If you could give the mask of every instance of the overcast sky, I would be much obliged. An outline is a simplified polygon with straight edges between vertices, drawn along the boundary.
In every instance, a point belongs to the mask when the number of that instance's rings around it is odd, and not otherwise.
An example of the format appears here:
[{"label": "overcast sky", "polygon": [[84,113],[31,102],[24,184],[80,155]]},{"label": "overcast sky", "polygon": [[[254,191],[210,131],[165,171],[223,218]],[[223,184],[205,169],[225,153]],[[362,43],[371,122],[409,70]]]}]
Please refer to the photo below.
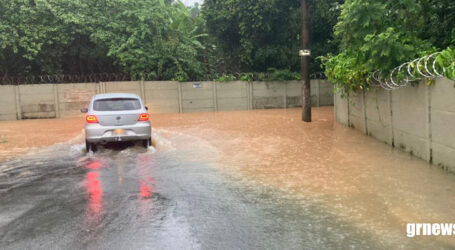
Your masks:
[{"label": "overcast sky", "polygon": [[183,3],[188,6],[192,6],[195,4],[193,3],[199,2],[197,3],[202,4],[203,0],[182,0]]}]

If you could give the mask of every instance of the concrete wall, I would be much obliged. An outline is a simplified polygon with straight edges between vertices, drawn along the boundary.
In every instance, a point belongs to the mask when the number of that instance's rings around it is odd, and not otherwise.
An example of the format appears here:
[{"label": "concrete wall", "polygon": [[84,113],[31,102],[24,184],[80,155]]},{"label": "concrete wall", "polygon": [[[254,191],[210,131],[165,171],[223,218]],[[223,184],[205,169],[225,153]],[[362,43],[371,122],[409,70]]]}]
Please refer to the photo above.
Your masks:
[{"label": "concrete wall", "polygon": [[52,84],[38,84],[36,85],[19,85],[19,96],[20,104],[19,106],[22,119],[45,118],[56,118],[56,108],[57,104],[54,95],[56,85]]},{"label": "concrete wall", "polygon": [[252,85],[253,97],[253,109],[281,108],[285,108],[286,88],[287,85],[285,83],[284,85],[279,82],[257,82]]},{"label": "concrete wall", "polygon": [[219,83],[215,84],[216,90],[216,106],[218,111],[239,110],[246,110],[251,109],[250,100],[250,85],[246,82],[237,81],[239,82]]},{"label": "concrete wall", "polygon": [[454,82],[447,79],[442,79],[435,85],[430,87],[428,98],[430,105],[430,110],[429,108],[430,115],[429,117],[430,121],[428,129],[431,141],[430,148],[431,149],[432,161],[434,164],[448,167],[454,170],[455,162],[455,93]]},{"label": "concrete wall", "polygon": [[182,113],[200,112],[215,111],[215,98],[214,94],[215,90],[215,83],[211,82],[199,82],[201,83],[193,82],[186,83],[180,83],[181,93]]},{"label": "concrete wall", "polygon": [[80,108],[87,107],[93,95],[99,93],[98,84],[94,83],[81,83],[79,84],[61,84],[57,85],[57,102],[58,102],[57,109],[57,117],[66,117],[78,115],[80,114]]},{"label": "concrete wall", "polygon": [[320,80],[312,80],[316,82],[316,87],[317,91],[316,95],[318,99],[317,98],[318,101],[317,106],[333,106],[334,104],[334,94],[333,85],[326,80],[322,80],[318,79]]},{"label": "concrete wall", "polygon": [[16,94],[18,91],[18,87],[16,86],[0,86],[0,120],[13,120],[17,119],[17,115],[18,113],[17,111]]},{"label": "concrete wall", "polygon": [[[246,82],[242,81],[226,82],[188,82],[182,83],[170,81],[133,81],[127,82],[78,83],[72,84],[49,84],[13,86],[5,85],[0,85],[0,120],[66,117],[80,115],[80,109],[88,106],[92,96],[99,93],[109,93],[120,92],[133,93],[140,96],[148,107],[151,113],[178,113],[214,111],[259,109],[296,107],[301,106],[301,82],[297,81],[269,82]],[[312,101],[314,106],[333,105],[333,88],[326,80],[312,80]]]},{"label": "concrete wall", "polygon": [[381,89],[374,89],[364,93],[365,111],[365,133],[391,145],[392,145],[393,141],[391,109],[391,92],[385,91]]},{"label": "concrete wall", "polygon": [[179,92],[179,84],[176,82],[144,82],[144,97],[142,97],[144,102],[149,108],[149,110],[155,113],[180,113]]},{"label": "concrete wall", "polygon": [[427,86],[424,82],[414,87],[409,86],[398,90],[387,91],[382,88],[348,94],[345,98],[341,98],[342,93],[337,93],[335,97],[335,118],[338,122],[359,130],[384,142],[443,168],[455,171],[455,93],[454,82],[445,78],[436,79],[435,85]]},{"label": "concrete wall", "polygon": [[102,93],[130,93],[135,94],[144,98],[143,94],[142,93],[141,82],[139,81],[129,81],[127,82],[106,82],[102,83]]},{"label": "concrete wall", "polygon": [[[301,96],[302,88],[301,90],[302,83],[299,81],[288,81],[283,86],[283,82],[254,82],[252,85],[252,91],[253,105],[254,109],[278,108],[301,107]],[[311,80],[311,88],[312,106],[331,106],[334,104],[333,89],[333,85],[325,80]]]}]

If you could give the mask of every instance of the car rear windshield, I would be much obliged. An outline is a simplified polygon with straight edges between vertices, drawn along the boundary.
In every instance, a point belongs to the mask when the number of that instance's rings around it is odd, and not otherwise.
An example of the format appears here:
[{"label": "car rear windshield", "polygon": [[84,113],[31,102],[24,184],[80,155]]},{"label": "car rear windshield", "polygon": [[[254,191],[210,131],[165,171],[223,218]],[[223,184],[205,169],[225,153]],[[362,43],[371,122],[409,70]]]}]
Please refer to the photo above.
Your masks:
[{"label": "car rear windshield", "polygon": [[141,108],[141,105],[139,100],[134,98],[111,98],[109,99],[104,99],[96,100],[93,105],[93,109],[96,111],[116,111],[133,110],[137,110]]}]

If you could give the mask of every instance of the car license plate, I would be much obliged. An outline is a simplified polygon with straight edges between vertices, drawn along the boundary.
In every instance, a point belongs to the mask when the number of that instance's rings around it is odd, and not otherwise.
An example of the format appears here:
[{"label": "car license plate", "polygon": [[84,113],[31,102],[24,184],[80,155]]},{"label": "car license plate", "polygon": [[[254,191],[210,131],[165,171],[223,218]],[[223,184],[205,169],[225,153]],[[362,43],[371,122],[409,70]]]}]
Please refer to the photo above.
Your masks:
[{"label": "car license plate", "polygon": [[125,135],[126,131],[123,129],[115,129],[113,132],[114,135]]}]

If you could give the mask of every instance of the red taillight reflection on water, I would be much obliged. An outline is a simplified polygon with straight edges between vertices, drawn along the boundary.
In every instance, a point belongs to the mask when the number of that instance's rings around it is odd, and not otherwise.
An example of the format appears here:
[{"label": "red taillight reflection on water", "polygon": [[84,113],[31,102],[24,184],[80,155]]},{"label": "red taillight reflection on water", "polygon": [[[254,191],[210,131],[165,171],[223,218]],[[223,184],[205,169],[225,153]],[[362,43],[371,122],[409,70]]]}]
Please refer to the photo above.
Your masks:
[{"label": "red taillight reflection on water", "polygon": [[99,177],[99,173],[97,172],[88,172],[85,177],[86,185],[86,192],[88,196],[88,212],[90,216],[97,216],[101,213],[103,209],[102,202],[103,190]]},{"label": "red taillight reflection on water", "polygon": [[140,197],[143,198],[150,198],[152,193],[152,182],[148,180],[144,181],[141,181],[140,186]]},{"label": "red taillight reflection on water", "polygon": [[98,169],[103,165],[98,161],[93,161],[87,164],[86,165],[87,168],[90,169]]}]

